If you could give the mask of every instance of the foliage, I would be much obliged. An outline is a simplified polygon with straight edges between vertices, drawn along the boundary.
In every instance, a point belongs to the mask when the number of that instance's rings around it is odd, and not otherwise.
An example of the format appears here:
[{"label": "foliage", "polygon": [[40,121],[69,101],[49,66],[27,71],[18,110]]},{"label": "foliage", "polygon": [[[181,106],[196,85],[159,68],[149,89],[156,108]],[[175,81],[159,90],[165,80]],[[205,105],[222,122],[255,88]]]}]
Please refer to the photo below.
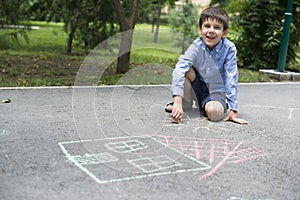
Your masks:
[{"label": "foliage", "polygon": [[181,46],[182,50],[182,54],[185,51],[188,46],[195,38],[199,36],[198,33],[198,23],[199,15],[197,7],[191,3],[185,3],[180,10],[171,10],[170,13],[168,21],[171,28],[174,31],[182,34],[180,38],[176,38],[177,44]]},{"label": "foliage", "polygon": [[88,0],[85,6],[84,19],[78,28],[79,30],[76,36],[79,40],[85,44],[85,48],[93,48],[109,37],[117,33],[117,27],[115,24],[116,21],[112,4],[111,5],[111,0]]},{"label": "foliage", "polygon": [[[20,20],[34,20],[52,22],[64,22],[64,29],[67,34],[66,53],[71,53],[74,45],[73,44],[79,45],[87,51],[91,49],[109,37],[116,34],[118,27],[116,16],[116,13],[113,7],[113,2],[110,0],[13,0],[2,0],[0,6],[0,26],[4,24],[10,24],[17,25],[21,23]],[[149,21],[151,17],[157,9],[158,0],[139,0],[139,7],[138,18],[143,21]],[[11,38],[16,39],[21,35],[28,39],[26,33],[26,29],[16,29],[12,30],[8,30],[0,35],[0,43],[2,48],[7,48],[12,44],[7,40],[7,36],[11,36]],[[132,9],[131,0],[123,0],[121,1],[123,8],[125,17],[129,18]],[[174,2],[174,0],[160,0],[165,4]]]},{"label": "foliage", "polygon": [[[63,23],[32,22],[33,25],[41,27],[40,29],[31,31],[29,34],[30,43],[26,43],[21,40],[19,44],[15,44],[11,49],[0,50],[0,87],[31,86],[60,86],[73,85],[79,68],[86,54],[69,56],[63,55],[64,50],[66,33],[62,30]],[[115,74],[116,65],[112,65],[110,69],[101,78],[99,84],[114,84],[126,81],[133,76],[137,80],[132,80],[131,84],[155,84],[170,83],[171,74],[168,74],[173,68],[177,61],[180,51],[175,51],[172,47],[172,33],[166,26],[160,30],[162,33],[158,44],[152,44],[152,38],[153,34],[149,31],[146,35],[144,30],[149,30],[152,25],[138,24],[136,29],[142,29],[141,34],[135,37],[134,50],[131,55],[130,69],[137,75],[136,77],[132,73],[125,77],[119,74]],[[239,80],[243,82],[270,81],[270,79],[264,78],[256,72],[244,69],[240,72]],[[148,73],[135,73],[140,71]],[[154,48],[144,48],[151,46]],[[150,65],[154,63],[156,67]]]},{"label": "foliage", "polygon": [[154,4],[152,2],[155,0],[141,0],[139,1],[138,10],[137,23],[152,23],[153,16]]},{"label": "foliage", "polygon": [[[121,40],[119,50],[119,55],[117,59],[117,66],[116,73],[126,73],[129,69],[130,55],[132,43],[133,32],[132,30],[134,29],[136,22],[138,10],[138,6],[139,0],[133,0],[129,2],[129,0],[125,1],[119,0],[113,0],[112,3],[113,3],[116,14],[117,20],[120,28],[121,36]],[[130,11],[128,13],[128,7],[130,7]]]},{"label": "foliage", "polygon": [[216,6],[225,7],[233,0],[211,0],[210,5],[213,6],[218,5]]},{"label": "foliage", "polygon": [[28,41],[27,32],[29,29],[29,25],[31,25],[27,22],[21,21],[29,15],[26,11],[26,7],[28,7],[28,2],[23,0],[13,0],[15,1],[7,0],[1,0],[0,7],[0,29],[5,30],[1,32],[0,36],[0,40],[1,48],[6,48],[8,47],[11,40],[18,41],[18,40],[20,36],[26,40]]},{"label": "foliage", "polygon": [[[286,7],[286,3],[279,0],[237,0],[232,2],[226,9],[233,13],[232,22],[233,23],[231,27],[236,32],[238,32],[233,39],[238,49],[238,53],[239,65],[248,68],[258,69],[265,68],[276,68],[279,56],[283,25],[284,15]],[[288,50],[287,63],[294,63],[296,60],[296,51],[299,46],[300,36],[300,3],[295,1],[293,8],[293,21],[291,27],[291,31]]]},{"label": "foliage", "polygon": [[[293,65],[296,66],[297,64],[297,58],[299,58],[299,54],[297,54],[297,50],[299,49],[300,45],[300,1],[294,0],[293,3],[292,20],[290,32],[289,42],[287,60],[288,64],[287,69],[295,70],[298,70],[300,73],[300,70],[298,69],[294,69],[298,67],[296,67],[293,69],[292,69]],[[285,11],[287,4],[285,1],[282,1],[278,0],[280,8],[281,7]],[[282,19],[283,17],[285,15],[282,15]]]},{"label": "foliage", "polygon": [[31,18],[32,19],[51,21],[60,21],[64,22],[64,27],[65,31],[68,35],[67,48],[66,52],[71,54],[72,48],[73,40],[75,40],[80,44],[84,44],[84,48],[87,49],[93,48],[101,42],[110,36],[116,33],[116,26],[114,25],[116,21],[112,5],[110,0],[31,0],[31,4],[28,10],[32,13]]}]

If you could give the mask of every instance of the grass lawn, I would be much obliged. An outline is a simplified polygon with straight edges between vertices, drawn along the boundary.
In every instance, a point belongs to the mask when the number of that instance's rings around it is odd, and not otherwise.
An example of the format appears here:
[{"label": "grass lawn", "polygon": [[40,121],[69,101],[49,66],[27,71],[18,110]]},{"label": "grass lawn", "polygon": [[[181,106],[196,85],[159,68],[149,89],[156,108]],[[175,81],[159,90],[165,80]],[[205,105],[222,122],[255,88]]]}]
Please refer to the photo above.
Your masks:
[{"label": "grass lawn", "polygon": [[[19,43],[13,42],[3,42],[0,45],[0,87],[47,86],[69,86],[73,85],[78,71],[81,65],[84,61],[88,53],[83,50],[75,43],[73,46],[73,55],[65,55],[67,35],[63,30],[63,24],[59,23],[32,22],[32,25],[41,27],[37,30],[28,31],[29,43],[20,38]],[[172,70],[181,52],[179,47],[174,46],[174,37],[169,29],[165,26],[161,26],[160,30],[158,43],[152,43],[153,35],[150,25],[137,24],[132,47],[130,66],[130,71],[124,75],[114,73],[116,66],[116,60],[112,60],[105,72],[97,83],[98,85],[117,84],[167,84],[171,83],[171,76]],[[259,72],[243,69],[239,69],[240,77],[239,82],[246,82],[272,81],[268,76],[257,73]],[[0,30],[0,36],[6,31],[10,30]],[[112,51],[118,51],[117,47]]]}]

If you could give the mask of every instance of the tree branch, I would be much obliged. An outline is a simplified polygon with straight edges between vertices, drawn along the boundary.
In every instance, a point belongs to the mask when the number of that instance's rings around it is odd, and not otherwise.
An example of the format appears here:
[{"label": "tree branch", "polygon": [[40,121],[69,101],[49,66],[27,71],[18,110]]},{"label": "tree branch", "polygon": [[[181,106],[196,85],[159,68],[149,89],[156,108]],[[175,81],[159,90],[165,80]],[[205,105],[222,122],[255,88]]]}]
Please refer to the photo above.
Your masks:
[{"label": "tree branch", "polygon": [[137,15],[138,9],[138,0],[132,0],[132,2],[131,13],[130,11],[131,15],[128,22],[128,27],[129,29],[133,29],[134,28]]}]

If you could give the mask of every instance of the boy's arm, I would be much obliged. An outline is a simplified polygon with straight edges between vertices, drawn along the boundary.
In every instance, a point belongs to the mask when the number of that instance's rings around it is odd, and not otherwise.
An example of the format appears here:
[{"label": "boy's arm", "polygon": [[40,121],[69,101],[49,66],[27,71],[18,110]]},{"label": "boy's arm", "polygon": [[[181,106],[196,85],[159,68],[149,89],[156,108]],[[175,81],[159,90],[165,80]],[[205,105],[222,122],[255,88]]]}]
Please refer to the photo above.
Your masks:
[{"label": "boy's arm", "polygon": [[236,49],[234,46],[229,53],[228,52],[226,63],[224,67],[225,69],[225,80],[226,94],[229,107],[230,110],[227,116],[224,120],[227,121],[232,121],[236,123],[243,124],[249,124],[246,120],[238,118],[237,94],[238,80],[238,73],[236,55]]},{"label": "boy's arm", "polygon": [[248,124],[248,122],[246,120],[238,118],[238,112],[233,110],[230,110],[227,116],[224,120],[227,121],[232,121],[236,123],[243,124]]},{"label": "boy's arm", "polygon": [[176,121],[180,121],[181,120],[183,116],[183,112],[182,101],[184,94],[184,87],[185,75],[190,68],[193,64],[193,62],[198,56],[197,52],[199,48],[199,39],[197,39],[190,45],[183,55],[180,56],[178,61],[172,74],[172,94],[174,103],[172,109],[171,117]]},{"label": "boy's arm", "polygon": [[180,121],[182,119],[183,113],[182,101],[182,97],[180,96],[175,96],[173,97],[174,103],[172,109],[171,117],[176,121]]}]

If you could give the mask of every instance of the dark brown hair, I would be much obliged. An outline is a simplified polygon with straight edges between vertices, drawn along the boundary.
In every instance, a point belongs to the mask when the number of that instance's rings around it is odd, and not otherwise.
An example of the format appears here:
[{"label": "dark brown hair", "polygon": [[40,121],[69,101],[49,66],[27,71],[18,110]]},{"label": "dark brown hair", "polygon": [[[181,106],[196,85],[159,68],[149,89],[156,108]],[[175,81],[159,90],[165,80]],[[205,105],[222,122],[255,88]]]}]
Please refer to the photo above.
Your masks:
[{"label": "dark brown hair", "polygon": [[222,9],[218,7],[209,7],[202,11],[202,12],[199,19],[199,27],[201,28],[204,21],[208,20],[209,19],[215,19],[223,24],[224,31],[225,30],[227,30],[229,25],[229,18],[226,12]]}]

